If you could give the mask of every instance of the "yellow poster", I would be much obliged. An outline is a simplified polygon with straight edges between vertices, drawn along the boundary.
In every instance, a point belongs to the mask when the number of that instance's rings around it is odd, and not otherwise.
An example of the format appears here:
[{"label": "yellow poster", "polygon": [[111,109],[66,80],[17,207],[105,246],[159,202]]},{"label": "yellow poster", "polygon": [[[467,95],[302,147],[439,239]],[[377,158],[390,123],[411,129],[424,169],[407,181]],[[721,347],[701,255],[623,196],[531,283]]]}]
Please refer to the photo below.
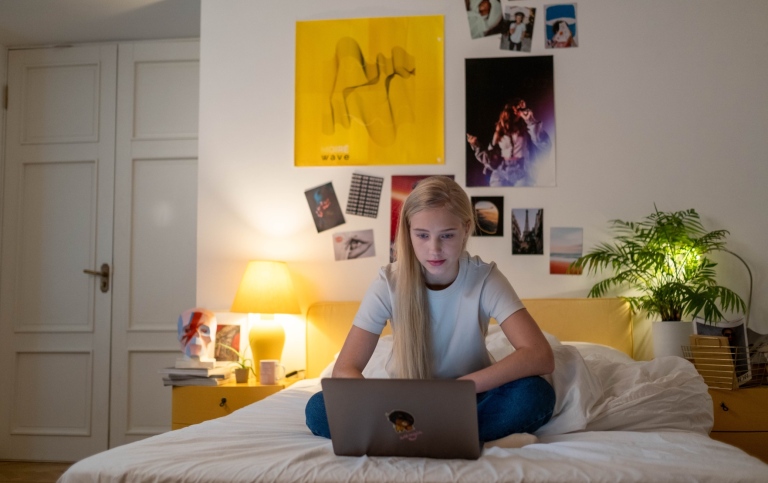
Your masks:
[{"label": "yellow poster", "polygon": [[296,33],[295,160],[295,166],[334,166],[444,164],[444,24],[442,16],[409,17],[372,18],[297,22]]}]

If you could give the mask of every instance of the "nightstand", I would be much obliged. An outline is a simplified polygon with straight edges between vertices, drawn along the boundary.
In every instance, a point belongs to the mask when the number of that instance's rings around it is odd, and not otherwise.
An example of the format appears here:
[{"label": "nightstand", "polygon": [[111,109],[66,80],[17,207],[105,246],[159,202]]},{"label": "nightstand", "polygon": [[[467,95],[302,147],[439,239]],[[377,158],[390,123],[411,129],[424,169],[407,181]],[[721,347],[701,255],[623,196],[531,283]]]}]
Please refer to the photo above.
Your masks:
[{"label": "nightstand", "polygon": [[734,390],[708,389],[714,404],[714,425],[710,436],[714,439],[733,445],[742,449],[746,452],[768,463],[768,410],[768,386],[759,386]]},{"label": "nightstand", "polygon": [[172,430],[177,429],[227,415],[238,409],[265,398],[282,390],[294,381],[283,381],[276,385],[261,385],[252,379],[248,383],[232,383],[219,386],[177,386],[172,388]]}]

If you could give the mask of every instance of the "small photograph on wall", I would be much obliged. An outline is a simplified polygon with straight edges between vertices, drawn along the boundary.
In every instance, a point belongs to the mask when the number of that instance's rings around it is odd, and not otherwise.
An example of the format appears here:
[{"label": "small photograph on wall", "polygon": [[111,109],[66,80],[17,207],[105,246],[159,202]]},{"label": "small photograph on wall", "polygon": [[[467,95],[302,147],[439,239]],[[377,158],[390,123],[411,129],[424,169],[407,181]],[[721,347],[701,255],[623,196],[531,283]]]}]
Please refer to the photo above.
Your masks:
[{"label": "small photograph on wall", "polygon": [[377,217],[384,178],[353,173],[352,178],[349,195],[347,203],[346,213],[349,214],[373,218]]},{"label": "small photograph on wall", "polygon": [[[390,238],[390,262],[395,262],[395,239],[400,211],[405,200],[419,181],[435,175],[392,175],[391,198],[391,207],[390,211],[391,215]],[[443,175],[453,179],[455,175]]]},{"label": "small photograph on wall", "polygon": [[501,237],[504,233],[503,215],[504,211],[504,197],[471,197],[471,202],[475,211],[476,225],[472,236],[492,236]]},{"label": "small photograph on wall", "polygon": [[334,233],[333,238],[335,261],[350,260],[375,256],[375,250],[373,229]]},{"label": "small photograph on wall", "polygon": [[318,233],[345,223],[341,208],[336,196],[332,183],[328,183],[305,191],[305,195]]},{"label": "small photograph on wall", "polygon": [[444,16],[427,16],[366,18],[301,21],[296,23],[295,109],[294,166],[338,166],[444,164]]},{"label": "small photograph on wall", "polygon": [[531,48],[535,23],[535,8],[519,6],[517,1],[505,0],[503,6],[503,22],[504,28],[501,37],[500,49],[504,50],[526,52],[531,52]]},{"label": "small photograph on wall", "polygon": [[568,266],[582,256],[583,250],[583,229],[579,227],[551,227],[550,232],[550,274],[556,274],[579,275],[582,273],[581,269],[570,269]]},{"label": "small photograph on wall", "polygon": [[537,209],[522,208],[518,209],[512,209],[512,221],[511,225],[512,235],[512,255],[543,255],[544,251],[543,228],[543,209]]},{"label": "small photograph on wall", "polygon": [[556,185],[555,121],[553,56],[519,56],[515,57],[465,59],[466,93],[466,183],[468,187],[547,187]]},{"label": "small photograph on wall", "polygon": [[546,48],[569,48],[578,46],[577,35],[576,12],[576,4],[545,5]]},{"label": "small photograph on wall", "polygon": [[501,33],[503,28],[502,15],[502,9],[500,0],[465,0],[465,3],[471,39],[477,39],[495,35]]}]

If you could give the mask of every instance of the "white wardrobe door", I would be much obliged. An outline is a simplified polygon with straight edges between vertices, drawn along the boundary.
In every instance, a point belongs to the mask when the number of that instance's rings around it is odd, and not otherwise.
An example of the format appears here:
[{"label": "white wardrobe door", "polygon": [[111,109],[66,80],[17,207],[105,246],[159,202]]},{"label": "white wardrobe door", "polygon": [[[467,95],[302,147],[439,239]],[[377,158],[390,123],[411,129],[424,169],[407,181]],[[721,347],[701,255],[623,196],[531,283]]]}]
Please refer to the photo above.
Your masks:
[{"label": "white wardrobe door", "polygon": [[199,76],[199,41],[160,41],[119,44],[118,108],[115,201],[114,286],[112,348],[112,383],[110,443],[112,447],[170,430],[171,408],[171,389],[163,386],[157,369],[172,365],[181,354],[177,339],[176,320],[183,310],[194,307],[196,282],[197,144]]}]

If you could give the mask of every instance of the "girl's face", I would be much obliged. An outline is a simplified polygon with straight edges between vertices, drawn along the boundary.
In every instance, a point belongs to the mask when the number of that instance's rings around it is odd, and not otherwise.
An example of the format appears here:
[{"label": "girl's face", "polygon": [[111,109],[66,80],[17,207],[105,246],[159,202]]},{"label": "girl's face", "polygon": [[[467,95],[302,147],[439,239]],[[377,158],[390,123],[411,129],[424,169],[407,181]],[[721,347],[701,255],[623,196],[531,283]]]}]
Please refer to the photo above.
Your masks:
[{"label": "girl's face", "polygon": [[462,224],[461,220],[446,208],[438,208],[424,210],[413,215],[410,220],[410,236],[416,257],[425,270],[426,281],[428,288],[436,290],[448,287],[457,277],[459,270],[459,259],[463,252],[464,243],[468,235],[469,227]]}]

